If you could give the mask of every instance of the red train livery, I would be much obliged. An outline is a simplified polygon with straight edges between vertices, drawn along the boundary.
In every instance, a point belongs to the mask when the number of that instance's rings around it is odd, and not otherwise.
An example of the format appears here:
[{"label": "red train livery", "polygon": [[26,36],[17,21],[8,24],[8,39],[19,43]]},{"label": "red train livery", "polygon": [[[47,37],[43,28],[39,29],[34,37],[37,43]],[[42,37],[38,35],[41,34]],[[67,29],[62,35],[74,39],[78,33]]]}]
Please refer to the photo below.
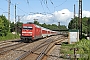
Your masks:
[{"label": "red train livery", "polygon": [[32,23],[27,23],[22,25],[21,36],[21,40],[23,40],[27,42],[32,41],[37,39],[42,38],[53,35],[56,35],[58,33],[55,31],[53,31],[39,26]]}]

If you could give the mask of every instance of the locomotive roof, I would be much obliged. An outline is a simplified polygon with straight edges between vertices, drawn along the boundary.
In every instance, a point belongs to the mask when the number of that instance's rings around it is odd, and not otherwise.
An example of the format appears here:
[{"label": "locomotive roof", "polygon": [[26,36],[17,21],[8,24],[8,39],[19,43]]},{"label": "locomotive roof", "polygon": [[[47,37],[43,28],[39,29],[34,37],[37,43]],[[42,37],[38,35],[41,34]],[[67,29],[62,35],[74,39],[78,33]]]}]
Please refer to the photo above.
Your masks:
[{"label": "locomotive roof", "polygon": [[47,28],[41,27],[43,30],[47,30]]},{"label": "locomotive roof", "polygon": [[36,27],[41,28],[41,26],[36,25]]},{"label": "locomotive roof", "polygon": [[32,22],[28,22],[25,24],[35,24]]}]

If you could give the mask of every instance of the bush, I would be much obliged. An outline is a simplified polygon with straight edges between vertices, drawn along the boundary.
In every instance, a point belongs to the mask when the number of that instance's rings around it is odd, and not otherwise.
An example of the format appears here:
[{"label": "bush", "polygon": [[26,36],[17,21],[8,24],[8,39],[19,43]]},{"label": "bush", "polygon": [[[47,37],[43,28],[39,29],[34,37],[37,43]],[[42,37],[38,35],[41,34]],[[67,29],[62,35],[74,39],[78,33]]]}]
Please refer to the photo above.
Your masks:
[{"label": "bush", "polygon": [[72,54],[70,55],[74,54],[74,50],[70,50],[73,48],[77,48],[78,50],[77,49],[76,54],[80,54],[81,55],[79,59],[77,60],[90,60],[90,40],[83,39],[81,40],[75,44],[62,44],[60,52],[64,54]]},{"label": "bush", "polygon": [[11,33],[7,33],[9,34],[5,36],[1,36],[0,39],[0,41],[4,40],[8,40],[15,39],[19,38],[19,34],[16,35]]}]

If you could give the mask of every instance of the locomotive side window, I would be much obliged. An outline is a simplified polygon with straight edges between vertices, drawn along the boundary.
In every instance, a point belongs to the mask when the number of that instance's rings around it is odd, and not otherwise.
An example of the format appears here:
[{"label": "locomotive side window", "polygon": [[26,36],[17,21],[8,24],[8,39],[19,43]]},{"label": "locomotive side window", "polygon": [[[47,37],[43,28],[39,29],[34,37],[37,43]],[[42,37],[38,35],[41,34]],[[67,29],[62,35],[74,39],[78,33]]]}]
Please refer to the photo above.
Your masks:
[{"label": "locomotive side window", "polygon": [[23,30],[24,29],[32,30],[32,27],[30,26],[23,26]]}]

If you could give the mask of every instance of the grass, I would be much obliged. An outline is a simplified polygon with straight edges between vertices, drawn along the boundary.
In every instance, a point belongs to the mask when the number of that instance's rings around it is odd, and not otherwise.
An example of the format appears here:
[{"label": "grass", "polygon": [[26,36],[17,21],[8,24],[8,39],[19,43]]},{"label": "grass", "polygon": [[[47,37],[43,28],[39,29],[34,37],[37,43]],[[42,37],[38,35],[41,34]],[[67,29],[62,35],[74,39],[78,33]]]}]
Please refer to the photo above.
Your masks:
[{"label": "grass", "polygon": [[61,46],[61,53],[67,54],[71,54],[73,52],[69,51],[72,47],[74,45],[64,44]]},{"label": "grass", "polygon": [[82,39],[82,40],[74,44],[62,44],[61,47],[60,53],[65,55],[61,56],[61,57],[65,58],[67,54],[72,55],[74,55],[74,48],[77,48],[76,54],[79,54],[80,56],[81,57],[77,60],[90,60],[90,41],[85,39]]},{"label": "grass", "polygon": [[10,33],[9,32],[7,36],[2,36],[4,37],[0,36],[0,41],[2,41],[14,39],[20,38],[18,34],[17,35]]}]

